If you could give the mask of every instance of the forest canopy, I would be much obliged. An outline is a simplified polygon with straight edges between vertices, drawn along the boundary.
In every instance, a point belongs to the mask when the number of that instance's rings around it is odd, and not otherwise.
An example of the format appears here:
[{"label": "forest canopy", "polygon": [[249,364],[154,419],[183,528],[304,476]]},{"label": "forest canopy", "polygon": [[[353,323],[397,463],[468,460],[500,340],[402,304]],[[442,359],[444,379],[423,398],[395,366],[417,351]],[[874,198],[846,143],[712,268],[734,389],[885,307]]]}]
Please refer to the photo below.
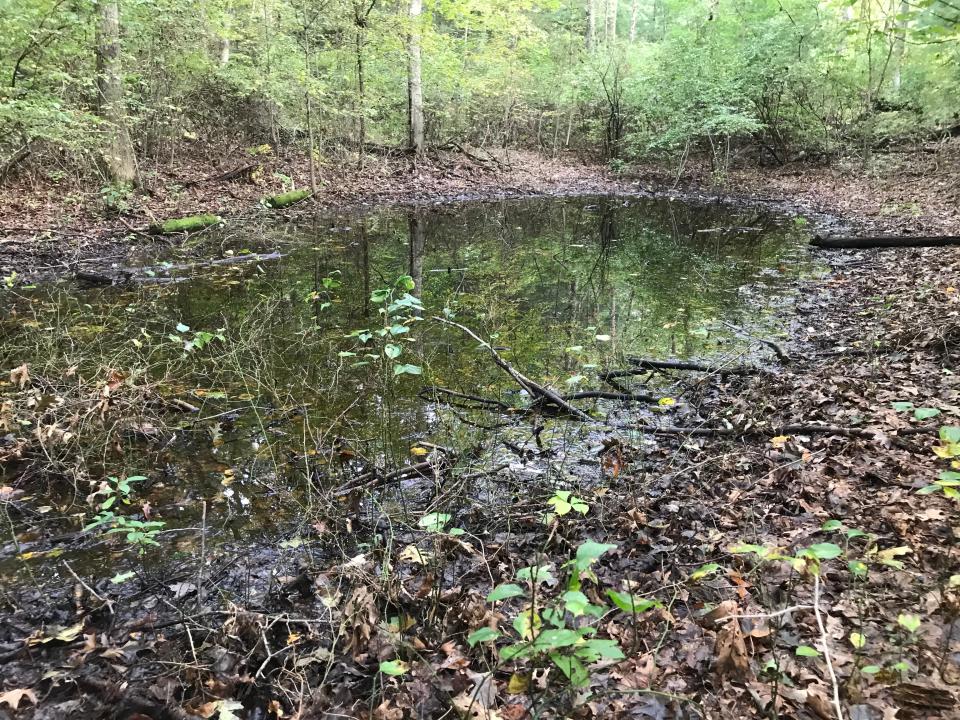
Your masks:
[{"label": "forest canopy", "polygon": [[[865,155],[889,141],[957,130],[960,98],[960,4],[953,0],[404,0],[1,0],[0,5],[0,179],[21,162],[44,162],[62,172],[97,167],[99,158],[160,157],[187,142],[309,148],[318,161],[335,152],[468,144],[602,155],[616,165],[649,156],[677,160],[692,152],[705,153],[721,168],[735,151],[777,165],[798,157],[830,158],[850,151]],[[420,139],[410,126],[421,110]]]}]

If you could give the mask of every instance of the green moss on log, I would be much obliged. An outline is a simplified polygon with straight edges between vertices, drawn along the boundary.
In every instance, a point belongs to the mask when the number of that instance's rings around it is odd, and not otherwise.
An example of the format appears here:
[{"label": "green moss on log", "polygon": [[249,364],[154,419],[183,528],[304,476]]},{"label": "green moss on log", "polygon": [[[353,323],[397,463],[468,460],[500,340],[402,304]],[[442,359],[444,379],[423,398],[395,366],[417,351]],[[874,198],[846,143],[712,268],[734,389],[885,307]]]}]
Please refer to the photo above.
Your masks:
[{"label": "green moss on log", "polygon": [[162,223],[151,226],[151,232],[158,234],[173,234],[185,232],[194,232],[220,223],[222,220],[219,216],[211,214],[199,215],[167,220]]},{"label": "green moss on log", "polygon": [[304,190],[296,190],[281,194],[265,198],[266,205],[272,208],[277,209],[284,208],[308,198],[311,194],[310,190],[302,189]]}]

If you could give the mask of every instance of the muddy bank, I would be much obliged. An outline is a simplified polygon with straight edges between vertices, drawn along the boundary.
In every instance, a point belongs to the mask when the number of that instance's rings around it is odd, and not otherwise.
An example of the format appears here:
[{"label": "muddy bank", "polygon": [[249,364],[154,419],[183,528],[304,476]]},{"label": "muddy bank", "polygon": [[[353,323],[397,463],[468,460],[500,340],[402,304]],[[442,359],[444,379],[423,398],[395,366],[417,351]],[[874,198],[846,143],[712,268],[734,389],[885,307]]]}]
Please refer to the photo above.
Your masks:
[{"label": "muddy bank", "polygon": [[[321,168],[318,192],[311,200],[283,211],[265,210],[261,199],[307,183],[306,162],[301,155],[205,157],[187,146],[172,160],[146,169],[147,187],[129,197],[112,199],[110,208],[101,192],[67,177],[55,182],[45,177],[17,178],[6,190],[0,210],[0,271],[26,278],[36,273],[69,272],[75,265],[122,260],[131,246],[179,244],[183,238],[160,239],[142,234],[158,220],[212,212],[236,224],[266,214],[293,219],[387,205],[425,206],[456,201],[610,193],[628,195],[710,199],[736,204],[757,203],[808,216],[825,232],[844,230],[896,234],[946,234],[960,232],[960,204],[956,196],[959,143],[953,140],[932,152],[880,155],[870,173],[839,161],[834,167],[797,163],[778,168],[735,168],[719,179],[706,166],[690,161],[679,175],[675,168],[652,165],[629,166],[623,175],[615,175],[602,165],[581,163],[574,158],[553,159],[517,151],[468,156],[457,153],[441,153],[414,166],[407,158],[369,158],[363,169],[346,162]],[[246,169],[233,178],[221,179],[237,169]]]}]

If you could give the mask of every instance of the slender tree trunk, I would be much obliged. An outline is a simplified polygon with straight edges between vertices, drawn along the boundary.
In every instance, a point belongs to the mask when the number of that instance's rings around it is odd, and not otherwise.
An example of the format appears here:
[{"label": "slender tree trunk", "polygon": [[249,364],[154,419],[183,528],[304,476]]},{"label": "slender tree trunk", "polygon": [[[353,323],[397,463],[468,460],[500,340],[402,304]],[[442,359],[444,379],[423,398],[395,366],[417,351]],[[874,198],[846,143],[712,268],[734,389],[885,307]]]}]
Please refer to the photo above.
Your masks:
[{"label": "slender tree trunk", "polygon": [[363,28],[358,24],[355,35],[355,47],[358,96],[358,135],[357,139],[358,157],[358,167],[363,167],[366,137],[365,100],[365,83],[363,49]]},{"label": "slender tree trunk", "polygon": [[[895,92],[899,92],[901,87],[903,58],[905,53],[906,45],[906,33],[909,21],[905,19],[901,20],[897,19],[895,23],[896,30],[894,52],[894,66],[892,78],[892,84]],[[904,17],[909,10],[909,6],[906,0],[902,0],[899,4],[899,15]]]},{"label": "slender tree trunk", "polygon": [[600,0],[588,0],[587,9],[588,17],[586,39],[586,46],[587,50],[592,52],[596,49],[597,21],[597,17],[599,10],[598,4]]},{"label": "slender tree trunk", "polygon": [[605,34],[605,39],[608,44],[613,43],[616,39],[616,34],[618,14],[618,0],[607,0]]},{"label": "slender tree trunk", "polygon": [[408,88],[409,144],[417,159],[423,156],[424,150],[424,117],[421,70],[421,50],[420,19],[422,11],[422,0],[410,0],[409,11],[410,29],[408,37],[408,53],[409,65]]},{"label": "slender tree trunk", "polygon": [[303,9],[303,22],[304,40],[303,44],[306,75],[305,105],[308,136],[308,160],[310,187],[312,193],[316,193],[317,189],[315,159],[315,142],[312,106],[312,85],[314,77],[312,45],[310,41],[310,31],[312,23],[308,16],[306,8]]},{"label": "slender tree trunk", "polygon": [[629,41],[632,43],[636,41],[637,33],[637,24],[639,12],[639,0],[632,0],[631,5],[630,25],[629,32]]},{"label": "slender tree trunk", "polygon": [[137,184],[136,158],[127,126],[120,52],[120,36],[119,9],[117,0],[100,0],[97,4],[98,22],[96,34],[97,84],[100,115],[105,122],[105,133],[102,156],[104,167],[113,182]]}]

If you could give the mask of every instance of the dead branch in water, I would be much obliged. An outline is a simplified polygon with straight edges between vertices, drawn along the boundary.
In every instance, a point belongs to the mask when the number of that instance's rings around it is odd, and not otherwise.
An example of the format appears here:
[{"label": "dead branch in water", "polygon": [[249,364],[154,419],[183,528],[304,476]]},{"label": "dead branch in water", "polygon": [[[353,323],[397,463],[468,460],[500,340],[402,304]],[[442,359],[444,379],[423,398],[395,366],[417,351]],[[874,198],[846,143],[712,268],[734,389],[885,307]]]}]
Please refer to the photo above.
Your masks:
[{"label": "dead branch in water", "polygon": [[589,416],[566,401],[554,391],[533,381],[512,367],[510,363],[503,359],[490,343],[482,339],[470,329],[463,325],[434,315],[433,320],[459,329],[488,349],[496,365],[508,374],[525,390],[534,398],[555,406],[556,408],[573,417],[586,421],[592,421]]}]

